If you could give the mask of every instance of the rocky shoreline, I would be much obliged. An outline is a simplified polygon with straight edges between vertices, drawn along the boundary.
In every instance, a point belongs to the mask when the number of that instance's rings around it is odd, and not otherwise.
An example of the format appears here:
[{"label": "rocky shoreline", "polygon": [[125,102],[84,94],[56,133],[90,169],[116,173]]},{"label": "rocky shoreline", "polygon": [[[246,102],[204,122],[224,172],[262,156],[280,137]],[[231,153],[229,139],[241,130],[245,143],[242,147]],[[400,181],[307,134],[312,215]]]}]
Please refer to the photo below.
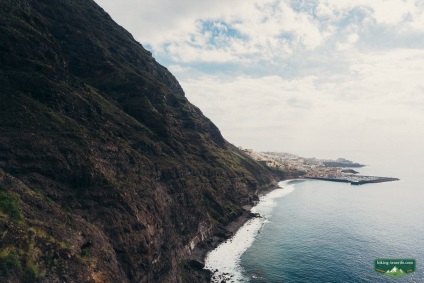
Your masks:
[{"label": "rocky shoreline", "polygon": [[[259,197],[266,195],[276,189],[280,188],[277,183],[275,183],[257,191],[251,198],[251,202],[243,206],[244,212],[233,221],[225,225],[217,225],[211,236],[200,243],[194,248],[188,261],[185,267],[187,272],[190,274],[189,278],[190,278],[189,282],[201,282],[208,283],[212,281],[213,272],[207,269],[204,269],[205,265],[205,260],[208,253],[218,247],[222,243],[236,234],[237,231],[249,220],[256,217],[260,217],[260,215],[250,211],[257,203],[259,201]],[[344,182],[348,182],[353,185],[367,183],[372,183],[394,181],[400,180],[396,178],[376,177],[368,180],[361,180],[357,182],[353,182],[352,180],[340,180],[332,178],[327,178],[307,177],[303,177],[307,179],[313,179],[329,181]],[[229,282],[229,277],[224,273],[220,279],[219,277],[220,282]],[[292,176],[292,177],[286,179],[298,179],[299,177]],[[359,177],[371,177],[369,176],[364,176],[356,175]]]},{"label": "rocky shoreline", "polygon": [[[229,239],[249,220],[256,217],[260,217],[259,215],[250,211],[251,208],[256,204],[259,197],[267,194],[276,189],[280,188],[277,183],[272,183],[272,184],[256,192],[255,197],[251,203],[243,206],[244,212],[233,221],[224,226],[218,224],[213,234],[207,239],[196,246],[193,250],[187,264],[185,266],[185,271],[187,272],[188,278],[187,279],[191,282],[207,283],[211,282],[213,273],[209,270],[204,268],[205,264],[204,263],[208,253],[218,247],[222,243]],[[226,282],[224,278],[221,282]]]}]

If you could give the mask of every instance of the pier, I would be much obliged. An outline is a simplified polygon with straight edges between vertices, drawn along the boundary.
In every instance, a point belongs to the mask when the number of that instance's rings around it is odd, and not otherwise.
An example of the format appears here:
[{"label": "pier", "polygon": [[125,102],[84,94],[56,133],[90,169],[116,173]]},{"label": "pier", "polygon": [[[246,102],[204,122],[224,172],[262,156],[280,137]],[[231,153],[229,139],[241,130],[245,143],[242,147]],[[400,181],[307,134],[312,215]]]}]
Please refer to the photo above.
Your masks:
[{"label": "pier", "polygon": [[384,177],[371,176],[355,175],[342,175],[338,176],[304,176],[304,178],[308,179],[312,179],[328,181],[337,182],[344,182],[349,183],[352,185],[360,185],[370,183],[376,183],[387,182],[396,181],[400,180],[398,178]]}]

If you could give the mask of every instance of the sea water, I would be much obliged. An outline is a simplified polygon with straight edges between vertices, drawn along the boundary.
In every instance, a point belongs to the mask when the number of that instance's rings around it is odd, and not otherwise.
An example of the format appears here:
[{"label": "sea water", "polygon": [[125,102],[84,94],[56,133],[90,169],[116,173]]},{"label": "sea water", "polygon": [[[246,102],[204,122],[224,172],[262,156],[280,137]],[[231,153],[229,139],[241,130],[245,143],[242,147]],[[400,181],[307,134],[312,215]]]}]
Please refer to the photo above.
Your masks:
[{"label": "sea water", "polygon": [[247,282],[249,278],[243,272],[243,270],[240,265],[240,257],[252,244],[256,239],[264,224],[268,222],[267,218],[277,204],[277,199],[282,198],[290,193],[295,189],[286,181],[280,183],[281,188],[275,190],[260,198],[259,204],[252,208],[252,212],[261,214],[261,217],[251,219],[242,227],[241,227],[233,237],[217,247],[217,248],[209,253],[205,261],[205,268],[214,271],[214,276],[212,282],[220,282],[225,279],[236,282]]},{"label": "sea water", "polygon": [[[358,170],[365,175],[374,175],[386,177],[399,177],[401,181],[357,186],[344,183],[310,180],[285,181],[280,184],[283,189],[275,191],[263,198],[253,211],[261,214],[264,218],[253,219],[237,233],[235,237],[219,247],[208,256],[206,266],[212,270],[218,270],[215,275],[215,282],[220,282],[219,275],[226,274],[227,282],[377,282],[424,282],[424,190],[420,178],[424,177],[422,159],[415,155],[392,158],[386,158],[367,160],[367,166]],[[390,278],[374,271],[374,260],[378,258],[413,258],[417,261],[416,272],[399,278]]]}]

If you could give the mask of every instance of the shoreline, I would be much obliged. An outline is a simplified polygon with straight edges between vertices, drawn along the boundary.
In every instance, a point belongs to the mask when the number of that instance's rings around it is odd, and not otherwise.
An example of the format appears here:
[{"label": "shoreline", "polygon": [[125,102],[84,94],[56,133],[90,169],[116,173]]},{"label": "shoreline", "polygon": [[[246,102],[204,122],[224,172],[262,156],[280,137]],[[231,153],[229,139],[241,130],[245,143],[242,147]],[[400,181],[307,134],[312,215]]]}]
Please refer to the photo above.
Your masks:
[{"label": "shoreline", "polygon": [[213,273],[210,269],[205,269],[205,261],[209,253],[216,249],[221,244],[232,238],[249,220],[262,217],[259,214],[251,212],[251,209],[256,206],[260,198],[270,193],[275,190],[280,189],[279,183],[283,181],[287,181],[292,179],[282,180],[269,184],[262,189],[258,189],[255,194],[257,195],[258,201],[253,201],[256,203],[242,206],[244,210],[242,214],[225,226],[218,224],[213,234],[207,239],[197,245],[193,250],[189,258],[188,258],[190,273],[195,273],[189,277],[198,281],[191,281],[189,282],[210,283],[212,280]]},{"label": "shoreline", "polygon": [[291,192],[289,186],[281,185],[281,182],[288,182],[293,179],[282,180],[273,186],[257,192],[258,199],[254,205],[245,206],[245,212],[234,221],[223,227],[228,233],[217,241],[203,250],[202,259],[204,263],[202,271],[207,276],[200,282],[238,282],[243,279],[244,275],[240,272],[239,261],[240,257],[253,242],[266,221],[266,217],[272,209],[275,204],[275,199],[283,196]]}]

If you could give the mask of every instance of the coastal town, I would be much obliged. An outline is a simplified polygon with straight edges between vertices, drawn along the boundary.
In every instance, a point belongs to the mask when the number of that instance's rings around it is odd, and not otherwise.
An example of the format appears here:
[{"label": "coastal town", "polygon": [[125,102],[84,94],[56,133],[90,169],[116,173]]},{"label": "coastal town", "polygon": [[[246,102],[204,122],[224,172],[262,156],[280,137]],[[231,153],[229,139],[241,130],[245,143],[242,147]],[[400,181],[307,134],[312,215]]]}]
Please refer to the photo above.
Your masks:
[{"label": "coastal town", "polygon": [[313,179],[337,182],[346,182],[355,185],[359,185],[369,183],[376,183],[394,181],[400,180],[396,178],[360,175],[353,168],[358,168],[366,166],[359,163],[355,163],[349,160],[343,158],[339,158],[335,160],[328,159],[308,158],[301,157],[290,153],[274,152],[256,152],[250,149],[241,149],[257,161],[266,165],[269,167],[287,172],[291,172],[292,175],[308,179]]}]

